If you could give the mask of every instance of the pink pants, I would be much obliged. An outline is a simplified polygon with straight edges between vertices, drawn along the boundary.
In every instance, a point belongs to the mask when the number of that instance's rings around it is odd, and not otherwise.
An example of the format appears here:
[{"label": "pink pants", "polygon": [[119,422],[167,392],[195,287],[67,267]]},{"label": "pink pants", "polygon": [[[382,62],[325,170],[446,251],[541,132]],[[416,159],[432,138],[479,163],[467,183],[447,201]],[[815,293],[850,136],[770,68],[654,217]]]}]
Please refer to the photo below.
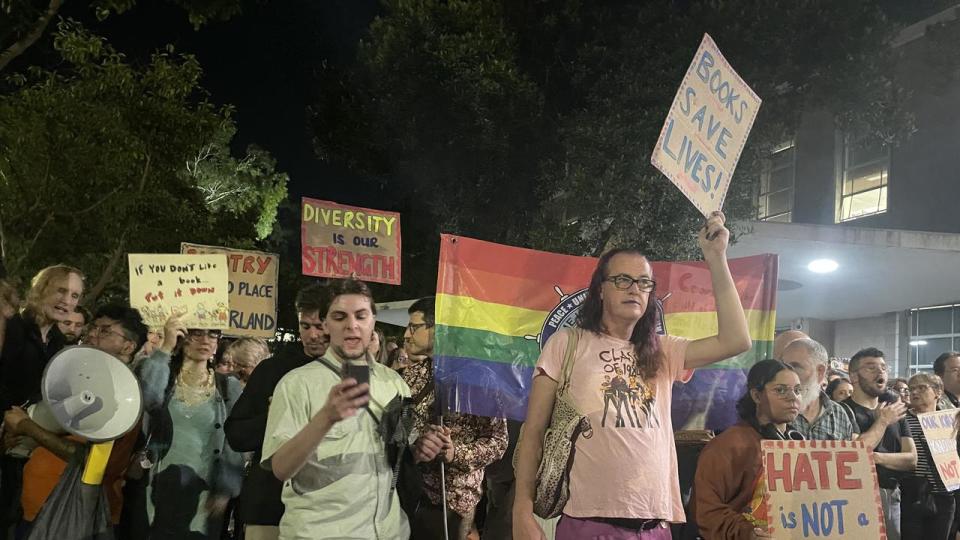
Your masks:
[{"label": "pink pants", "polygon": [[671,532],[667,523],[662,523],[658,526],[649,530],[637,531],[618,527],[606,523],[571,517],[564,514],[559,521],[556,529],[555,540],[671,540]]}]

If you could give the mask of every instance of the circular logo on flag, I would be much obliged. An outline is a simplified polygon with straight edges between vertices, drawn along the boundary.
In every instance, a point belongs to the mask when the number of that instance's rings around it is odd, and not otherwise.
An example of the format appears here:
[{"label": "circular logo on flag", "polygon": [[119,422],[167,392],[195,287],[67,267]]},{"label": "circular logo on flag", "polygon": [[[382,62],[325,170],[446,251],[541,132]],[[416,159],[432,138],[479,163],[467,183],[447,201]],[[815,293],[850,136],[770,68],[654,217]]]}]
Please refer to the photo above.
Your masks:
[{"label": "circular logo on flag", "polygon": [[[571,294],[563,294],[558,287],[554,287],[560,296],[560,301],[547,315],[537,339],[541,350],[552,335],[561,329],[571,327],[576,324],[578,312],[588,293],[588,289],[584,288]],[[664,298],[656,298],[657,318],[657,334],[666,334],[663,306],[663,301],[671,295],[667,294]]]}]

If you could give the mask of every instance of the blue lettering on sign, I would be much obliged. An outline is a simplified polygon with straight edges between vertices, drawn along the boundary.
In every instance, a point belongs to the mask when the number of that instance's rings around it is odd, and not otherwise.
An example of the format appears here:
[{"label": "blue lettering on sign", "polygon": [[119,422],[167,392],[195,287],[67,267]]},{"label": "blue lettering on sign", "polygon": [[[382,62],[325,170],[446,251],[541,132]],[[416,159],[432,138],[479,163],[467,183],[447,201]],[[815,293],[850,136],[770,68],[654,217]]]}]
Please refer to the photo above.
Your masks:
[{"label": "blue lettering on sign", "polygon": [[696,68],[696,72],[701,81],[708,86],[709,91],[716,96],[721,106],[730,112],[736,123],[740,124],[748,107],[747,102],[742,100],[740,95],[735,92],[733,87],[728,81],[724,80],[722,71],[718,68],[714,69],[716,62],[712,54],[708,51],[704,51]]},{"label": "blue lettering on sign", "polygon": [[[781,528],[785,530],[795,529],[799,527],[804,538],[817,537],[828,537],[834,534],[841,536],[845,534],[844,508],[849,502],[844,499],[837,499],[808,504],[804,503],[800,505],[800,522],[797,521],[797,513],[792,511],[786,512],[782,506],[779,509]],[[865,527],[870,523],[864,513],[858,515],[858,525]]]}]

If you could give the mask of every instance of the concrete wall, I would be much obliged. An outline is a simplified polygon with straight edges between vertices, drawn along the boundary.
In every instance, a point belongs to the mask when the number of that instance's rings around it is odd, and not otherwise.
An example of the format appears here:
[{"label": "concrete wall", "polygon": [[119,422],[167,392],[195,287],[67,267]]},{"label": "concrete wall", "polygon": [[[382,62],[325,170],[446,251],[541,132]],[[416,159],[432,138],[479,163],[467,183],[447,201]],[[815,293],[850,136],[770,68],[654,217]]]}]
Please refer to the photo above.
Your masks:
[{"label": "concrete wall", "polygon": [[837,357],[848,358],[861,349],[868,347],[876,347],[885,353],[886,362],[891,370],[891,374],[896,373],[901,377],[907,373],[909,358],[900,352],[908,339],[902,332],[903,318],[899,312],[891,312],[879,316],[833,321],[834,337],[832,355]]}]

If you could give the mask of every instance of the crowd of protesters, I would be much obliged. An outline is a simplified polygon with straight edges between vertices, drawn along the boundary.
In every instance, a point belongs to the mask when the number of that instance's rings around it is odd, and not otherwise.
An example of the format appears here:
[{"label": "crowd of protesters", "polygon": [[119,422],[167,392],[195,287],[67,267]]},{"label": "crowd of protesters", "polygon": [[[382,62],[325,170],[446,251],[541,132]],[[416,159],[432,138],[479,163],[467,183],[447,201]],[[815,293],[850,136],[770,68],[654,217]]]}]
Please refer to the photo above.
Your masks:
[{"label": "crowd of protesters", "polygon": [[[765,439],[859,440],[873,452],[888,539],[955,540],[956,497],[939,478],[917,415],[960,406],[960,353],[946,352],[935,361],[934,372],[890,380],[883,351],[866,347],[851,357],[847,373],[832,372],[825,347],[799,331],[784,332],[775,339],[771,357],[748,370],[746,391],[736,406],[741,421],[713,438],[701,452],[689,504],[681,494],[670,404],[673,385],[688,371],[746,352],[753,344],[726,257],[729,233],[718,213],[699,231],[699,244],[711,276],[718,333],[696,340],[657,334],[656,279],[644,254],[630,249],[610,250],[599,259],[575,325],[549,338],[536,365],[525,423],[442,411],[434,382],[435,300],[428,296],[412,304],[401,346],[375,327],[377,309],[369,286],[352,278],[307,286],[295,295],[299,340],[287,346],[252,338],[227,339],[217,330],[191,328],[175,314],[160,328],[147,328],[137,310],[119,303],[83,308],[85,277],[80,269],[58,264],[39,271],[22,295],[0,280],[0,407],[5,411],[0,466],[0,540],[38,538],[45,503],[89,443],[76,436],[50,432],[31,419],[29,405],[39,403],[45,366],[60,350],[77,344],[105,352],[129,367],[141,386],[144,413],[135,427],[115,442],[103,479],[113,537],[125,539],[407,539],[547,539],[534,513],[541,459],[556,449],[543,442],[557,407],[571,405],[582,415],[555,539],[665,539],[670,538],[749,539],[770,537],[756,510],[758,480],[762,474],[760,443]],[[625,417],[606,422],[607,387],[627,379],[637,395]]]}]

